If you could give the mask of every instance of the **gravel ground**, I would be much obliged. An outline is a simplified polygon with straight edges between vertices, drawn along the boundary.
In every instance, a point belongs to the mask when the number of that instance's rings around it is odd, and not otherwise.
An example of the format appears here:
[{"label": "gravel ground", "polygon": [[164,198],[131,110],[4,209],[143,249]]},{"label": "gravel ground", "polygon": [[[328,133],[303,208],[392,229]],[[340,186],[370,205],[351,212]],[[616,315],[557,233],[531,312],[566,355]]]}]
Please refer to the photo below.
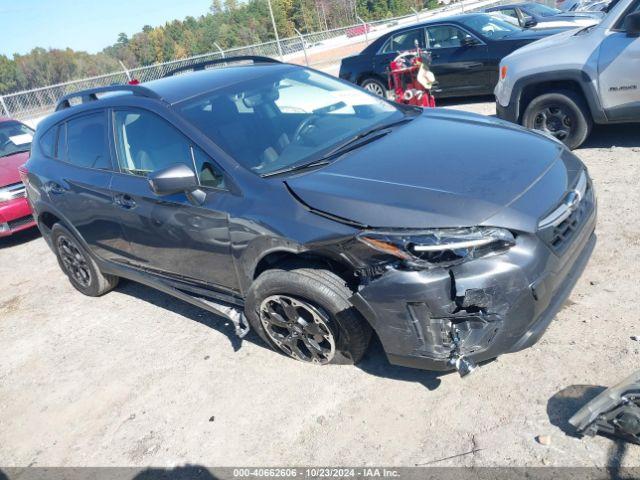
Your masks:
[{"label": "gravel ground", "polygon": [[[188,463],[206,465],[387,465],[542,466],[640,466],[640,449],[599,437],[580,439],[567,434],[567,418],[600,388],[615,383],[637,368],[640,358],[640,344],[629,337],[640,333],[640,322],[634,299],[640,295],[640,202],[636,179],[640,178],[640,136],[636,127],[599,128],[585,147],[577,151],[592,172],[599,199],[598,246],[583,276],[541,342],[526,351],[501,357],[464,380],[453,374],[439,374],[390,366],[376,344],[359,366],[314,367],[289,360],[265,348],[253,334],[239,342],[226,322],[156,291],[131,282],[123,282],[114,292],[97,299],[83,297],[69,285],[44,241],[33,231],[0,242],[0,465],[7,466],[170,466]],[[474,102],[447,106],[493,115],[493,104],[486,98]],[[542,445],[534,439],[539,435],[549,436],[550,445]]]}]

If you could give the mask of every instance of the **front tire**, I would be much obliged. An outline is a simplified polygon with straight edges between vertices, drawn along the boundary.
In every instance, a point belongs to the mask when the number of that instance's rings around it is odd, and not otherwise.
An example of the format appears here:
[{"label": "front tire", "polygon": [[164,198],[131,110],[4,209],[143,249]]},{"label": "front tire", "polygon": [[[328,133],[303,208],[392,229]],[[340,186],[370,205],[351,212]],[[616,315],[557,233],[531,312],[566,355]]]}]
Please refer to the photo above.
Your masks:
[{"label": "front tire", "polygon": [[574,149],[580,146],[587,139],[592,127],[592,120],[589,114],[589,110],[584,101],[578,94],[570,91],[561,91],[538,96],[531,101],[524,112],[522,123],[525,127],[543,131],[554,136],[565,144],[569,149]]},{"label": "front tire", "polygon": [[59,224],[55,224],[52,229],[51,237],[54,251],[55,251],[60,267],[67,276],[71,284],[79,291],[85,295],[95,297],[103,295],[117,286],[119,278],[118,277],[102,273],[91,256],[75,237],[66,228]]},{"label": "front tire", "polygon": [[360,83],[361,87],[377,96],[384,98],[386,96],[387,88],[382,81],[376,78],[370,77],[365,79]]},{"label": "front tire", "polygon": [[252,327],[273,349],[299,361],[322,365],[327,364],[354,364],[361,360],[367,348],[371,335],[371,328],[347,299],[353,294],[343,279],[328,270],[290,265],[263,272],[253,283],[248,293],[245,304],[245,313]]}]

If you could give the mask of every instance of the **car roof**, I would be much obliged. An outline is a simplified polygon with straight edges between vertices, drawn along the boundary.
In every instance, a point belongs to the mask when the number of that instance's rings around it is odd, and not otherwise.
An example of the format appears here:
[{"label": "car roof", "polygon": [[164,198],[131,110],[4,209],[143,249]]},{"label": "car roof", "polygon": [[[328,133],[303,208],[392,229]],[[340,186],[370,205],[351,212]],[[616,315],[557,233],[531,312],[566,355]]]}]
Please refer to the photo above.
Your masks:
[{"label": "car roof", "polygon": [[530,6],[532,2],[517,2],[519,3],[500,4],[502,5],[493,6],[487,9],[488,10],[494,10],[510,8],[517,7],[523,7]]},{"label": "car roof", "polygon": [[143,83],[141,85],[157,94],[165,101],[171,105],[217,89],[224,86],[259,77],[276,72],[285,71],[301,67],[289,64],[277,63],[257,63],[255,64],[244,64],[228,66],[221,68],[213,68],[171,76]]}]

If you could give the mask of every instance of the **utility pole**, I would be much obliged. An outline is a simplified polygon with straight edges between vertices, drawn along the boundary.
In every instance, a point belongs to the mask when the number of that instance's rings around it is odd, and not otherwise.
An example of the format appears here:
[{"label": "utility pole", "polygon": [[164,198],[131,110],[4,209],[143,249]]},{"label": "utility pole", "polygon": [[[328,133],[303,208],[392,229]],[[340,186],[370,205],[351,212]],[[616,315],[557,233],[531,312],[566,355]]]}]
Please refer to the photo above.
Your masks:
[{"label": "utility pole", "polygon": [[274,32],[278,49],[279,54],[281,61],[283,58],[283,53],[278,34],[275,20],[271,3],[271,0],[267,0],[270,14]]}]

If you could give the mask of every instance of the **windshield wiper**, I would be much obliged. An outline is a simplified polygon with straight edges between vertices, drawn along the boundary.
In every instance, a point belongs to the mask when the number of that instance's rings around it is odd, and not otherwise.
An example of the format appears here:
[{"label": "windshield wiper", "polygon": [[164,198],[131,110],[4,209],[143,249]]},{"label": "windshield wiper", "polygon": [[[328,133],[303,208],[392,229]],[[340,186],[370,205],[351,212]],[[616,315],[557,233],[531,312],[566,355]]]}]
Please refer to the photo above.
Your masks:
[{"label": "windshield wiper", "polygon": [[263,178],[291,172],[313,168],[326,165],[330,163],[328,160],[320,159],[309,162],[301,164],[294,165],[277,170],[267,173],[261,175]]},{"label": "windshield wiper", "polygon": [[14,151],[4,154],[0,154],[0,158],[2,158],[14,155],[20,153],[28,152],[30,151],[30,147],[26,149],[18,150]]},{"label": "windshield wiper", "polygon": [[[356,135],[352,137],[321,157],[310,162],[294,165],[260,175],[266,177],[323,166],[329,164],[331,159],[336,157],[384,136],[389,133],[388,129],[401,124],[411,121],[415,117],[406,117],[400,120],[377,126]],[[366,138],[366,141],[359,141]]]}]

